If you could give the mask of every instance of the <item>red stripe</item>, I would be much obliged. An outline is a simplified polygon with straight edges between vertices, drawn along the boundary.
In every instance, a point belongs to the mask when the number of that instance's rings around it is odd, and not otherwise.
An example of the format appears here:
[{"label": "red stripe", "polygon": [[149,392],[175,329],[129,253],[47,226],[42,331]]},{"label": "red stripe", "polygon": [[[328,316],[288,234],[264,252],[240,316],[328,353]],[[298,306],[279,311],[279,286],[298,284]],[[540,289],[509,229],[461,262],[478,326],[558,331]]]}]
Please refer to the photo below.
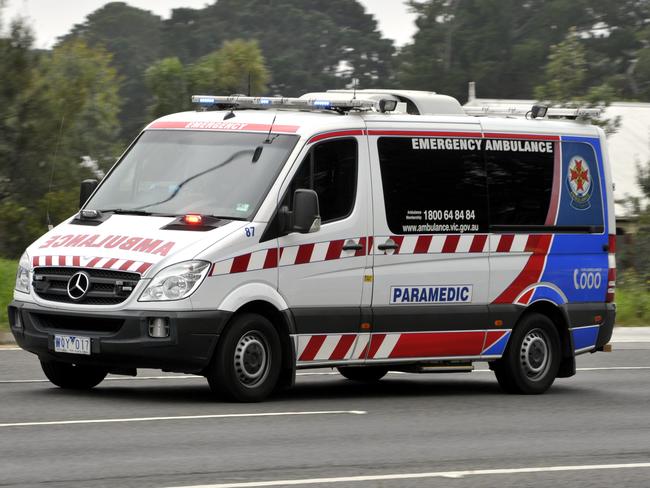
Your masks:
[{"label": "red stripe", "polygon": [[123,270],[127,270],[130,266],[134,264],[134,261],[130,260],[127,260],[126,262],[121,265],[119,269],[125,271]]},{"label": "red stripe", "polygon": [[531,252],[535,254],[546,253],[549,245],[551,236],[546,234],[534,234],[529,236],[525,248],[525,252]]},{"label": "red stripe", "polygon": [[136,272],[141,274],[143,273],[152,266],[152,263],[148,263],[146,262],[142,264],[137,268]]},{"label": "red stripe", "polygon": [[461,132],[439,131],[425,131],[403,130],[369,130],[368,134],[372,136],[389,136],[393,135],[398,136],[412,136],[435,137],[454,137],[477,138],[481,138],[481,132]]},{"label": "red stripe", "polygon": [[446,237],[442,250],[442,253],[453,253],[455,252],[460,239],[460,235],[450,235]]},{"label": "red stripe", "polygon": [[66,266],[67,264],[66,260],[66,256],[58,256],[58,260],[59,266]]},{"label": "red stripe", "polygon": [[524,304],[528,304],[534,292],[534,289],[531,289],[522,296],[518,301],[518,303]]},{"label": "red stripe", "polygon": [[298,361],[310,361],[314,359],[319,350],[326,338],[326,335],[313,335],[310,339],[305,349],[301,355]]},{"label": "red stripe", "polygon": [[560,146],[558,142],[554,142],[554,170],[555,176],[553,180],[550,204],[545,223],[547,225],[555,225],[560,196],[560,190],[562,177],[561,172],[561,157]]},{"label": "red stripe", "polygon": [[267,250],[267,252],[263,266],[264,269],[275,268],[278,266],[279,259],[278,258],[278,248],[272,248]]},{"label": "red stripe", "polygon": [[369,236],[367,240],[367,253],[368,255],[372,254],[373,250],[373,246],[374,238],[373,236]]},{"label": "red stripe", "polygon": [[39,258],[38,256],[34,256],[32,260],[32,264],[34,268],[35,267],[39,266]]},{"label": "red stripe", "polygon": [[511,248],[514,239],[514,235],[512,234],[507,234],[505,235],[501,235],[500,237],[499,244],[498,244],[496,252],[509,252]]},{"label": "red stripe", "polygon": [[335,240],[330,242],[328,248],[325,258],[326,261],[332,260],[340,258],[345,240],[341,239],[342,240]]},{"label": "red stripe", "polygon": [[494,300],[493,303],[512,303],[517,296],[528,286],[537,282],[543,268],[546,257],[545,255],[535,254],[530,256],[528,261],[524,268],[511,285]]},{"label": "red stripe", "polygon": [[356,335],[343,335],[335,348],[329,358],[331,360],[335,360],[344,359],[346,354],[350,348],[355,339],[356,339]]},{"label": "red stripe", "polygon": [[52,266],[52,256],[48,256],[50,255],[46,256],[45,257],[45,265],[48,266]]},{"label": "red stripe", "polygon": [[[372,334],[371,339],[369,345],[365,347],[368,351],[368,355],[367,358],[373,358],[377,352],[384,340],[387,334]],[[360,357],[363,358],[363,356]],[[365,348],[364,351],[365,353]]]},{"label": "red stripe", "polygon": [[112,258],[103,265],[102,268],[109,269],[119,260],[116,258]]},{"label": "red stripe", "polygon": [[300,245],[295,260],[295,264],[302,264],[309,263],[311,258],[312,253],[314,248],[314,242],[309,244],[304,244]]},{"label": "red stripe", "polygon": [[497,342],[506,335],[509,331],[488,331],[486,336],[485,345],[483,351],[487,351],[489,349]]},{"label": "red stripe", "polygon": [[359,243],[362,247],[356,251],[355,256],[364,256],[366,251],[366,237],[361,237],[359,241]]},{"label": "red stripe", "polygon": [[418,237],[414,251],[414,254],[427,254],[430,244],[432,240],[432,235],[423,235]]},{"label": "red stripe", "polygon": [[78,267],[80,266],[80,257],[78,256],[73,256],[72,260],[73,266]]},{"label": "red stripe", "polygon": [[484,136],[486,138],[509,139],[517,139],[538,140],[555,141],[559,141],[561,137],[554,135],[526,134],[508,133],[485,133]]},{"label": "red stripe", "polygon": [[470,248],[469,253],[478,253],[483,252],[488,236],[483,234],[479,234],[474,236]]},{"label": "red stripe", "polygon": [[87,267],[92,267],[96,266],[96,264],[102,259],[98,257],[94,257],[86,266]]},{"label": "red stripe", "polygon": [[247,270],[251,256],[251,252],[247,254],[238,256],[234,258],[231,267],[230,273],[236,273],[243,272],[247,271]]},{"label": "red stripe", "polygon": [[485,332],[479,331],[474,332],[451,332],[402,334],[389,357],[391,358],[424,357],[465,356],[470,355],[476,356],[481,354],[485,336]]},{"label": "red stripe", "polygon": [[354,136],[358,136],[363,135],[363,130],[346,130],[344,131],[337,131],[329,132],[321,134],[314,136],[309,139],[308,144],[309,144],[325,139],[333,138],[337,137]]},{"label": "red stripe", "polygon": [[267,132],[272,129],[275,132],[285,132],[294,133],[298,131],[299,126],[273,124],[275,125],[263,124],[241,123],[214,121],[210,122],[188,121],[158,121],[149,125],[147,129],[182,129],[205,130],[240,131],[260,131]]}]

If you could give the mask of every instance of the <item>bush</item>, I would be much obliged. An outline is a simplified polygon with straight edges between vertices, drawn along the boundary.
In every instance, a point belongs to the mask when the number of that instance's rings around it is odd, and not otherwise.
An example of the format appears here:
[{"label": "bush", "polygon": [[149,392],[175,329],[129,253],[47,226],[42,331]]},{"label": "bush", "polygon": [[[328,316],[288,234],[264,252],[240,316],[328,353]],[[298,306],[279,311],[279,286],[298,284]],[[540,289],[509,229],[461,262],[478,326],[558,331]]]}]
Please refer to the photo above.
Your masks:
[{"label": "bush", "polygon": [[626,272],[621,274],[617,281],[616,298],[617,310],[616,321],[616,325],[638,325],[636,326],[650,325],[650,283],[643,281],[635,272]]}]

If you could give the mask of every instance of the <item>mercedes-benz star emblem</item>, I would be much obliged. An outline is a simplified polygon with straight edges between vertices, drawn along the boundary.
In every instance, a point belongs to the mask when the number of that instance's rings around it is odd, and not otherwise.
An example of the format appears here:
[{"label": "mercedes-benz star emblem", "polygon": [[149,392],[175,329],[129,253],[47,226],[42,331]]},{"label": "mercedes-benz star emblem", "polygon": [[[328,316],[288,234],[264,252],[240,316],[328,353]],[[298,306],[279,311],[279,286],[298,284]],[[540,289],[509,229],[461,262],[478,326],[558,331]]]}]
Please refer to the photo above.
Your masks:
[{"label": "mercedes-benz star emblem", "polygon": [[87,293],[90,287],[90,278],[88,274],[80,271],[74,274],[69,280],[67,286],[67,293],[71,299],[77,301],[82,299]]}]

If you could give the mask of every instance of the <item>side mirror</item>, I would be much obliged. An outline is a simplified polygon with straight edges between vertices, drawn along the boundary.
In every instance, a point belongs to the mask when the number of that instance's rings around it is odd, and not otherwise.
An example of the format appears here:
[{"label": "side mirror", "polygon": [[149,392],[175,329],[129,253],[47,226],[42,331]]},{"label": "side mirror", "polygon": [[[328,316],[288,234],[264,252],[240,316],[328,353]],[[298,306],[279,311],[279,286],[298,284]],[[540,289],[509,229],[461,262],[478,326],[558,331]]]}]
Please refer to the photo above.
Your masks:
[{"label": "side mirror", "polygon": [[290,232],[307,233],[317,232],[320,228],[320,217],[318,196],[315,191],[307,189],[298,189],[294,191],[293,206],[293,211],[289,211],[286,207],[281,208],[282,219],[281,221],[283,229]]},{"label": "side mirror", "polygon": [[83,206],[97,187],[99,182],[94,179],[88,179],[82,181],[80,187],[79,208],[83,207]]}]

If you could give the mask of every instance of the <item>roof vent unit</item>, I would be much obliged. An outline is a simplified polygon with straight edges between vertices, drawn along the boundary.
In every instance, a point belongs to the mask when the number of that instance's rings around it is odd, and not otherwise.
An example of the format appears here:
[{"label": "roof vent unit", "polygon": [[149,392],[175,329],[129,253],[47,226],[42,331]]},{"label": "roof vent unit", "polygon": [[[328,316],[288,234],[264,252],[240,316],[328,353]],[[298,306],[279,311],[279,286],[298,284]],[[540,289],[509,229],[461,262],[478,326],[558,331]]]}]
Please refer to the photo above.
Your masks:
[{"label": "roof vent unit", "polygon": [[[407,113],[417,115],[466,115],[460,103],[454,98],[449,96],[427,91],[405,90],[375,89],[365,89],[361,90],[328,90],[326,95],[339,94],[344,95],[348,97],[355,94],[360,97],[377,99],[390,96],[402,103],[406,103],[407,109]],[[315,94],[308,94],[309,98]]]}]

